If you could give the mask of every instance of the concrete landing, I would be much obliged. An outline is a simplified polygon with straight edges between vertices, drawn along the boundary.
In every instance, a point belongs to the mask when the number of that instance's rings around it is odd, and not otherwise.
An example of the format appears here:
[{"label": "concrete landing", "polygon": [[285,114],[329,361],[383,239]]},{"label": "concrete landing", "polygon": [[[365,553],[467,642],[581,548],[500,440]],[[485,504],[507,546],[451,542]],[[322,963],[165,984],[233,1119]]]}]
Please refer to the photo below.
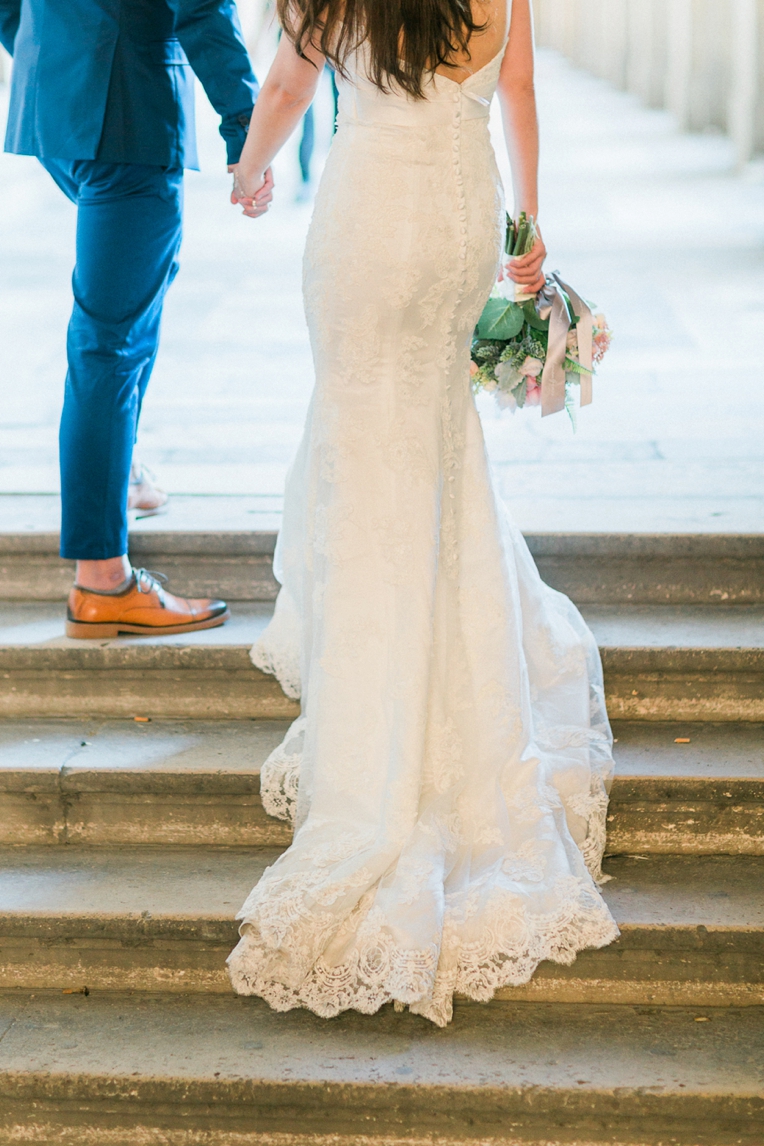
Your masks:
[{"label": "concrete landing", "polygon": [[[716,135],[682,135],[668,114],[650,109],[543,50],[537,58],[542,150],[542,225],[550,253],[548,265],[606,311],[617,336],[595,385],[595,402],[582,413],[575,436],[563,414],[541,420],[536,411],[499,416],[491,399],[484,404],[484,427],[503,494],[524,529],[702,530],[760,531],[764,528],[761,371],[763,190],[755,172],[738,176],[730,141]],[[269,215],[253,224],[232,208],[217,118],[200,92],[197,103],[202,172],[188,173],[182,269],[167,298],[160,355],[144,406],[140,443],[145,459],[173,493],[280,494],[287,465],[296,447],[313,381],[300,295],[301,254],[311,206],[293,204],[296,139],[276,161],[276,199]],[[55,492],[57,423],[65,371],[64,351],[73,258],[74,209],[32,157],[0,156],[0,376],[9,379],[0,416],[0,489]],[[329,140],[327,92],[317,114],[319,153]],[[510,187],[496,116],[493,123],[506,188]],[[7,93],[0,93],[1,122]]]},{"label": "concrete landing", "polygon": [[698,1146],[759,1146],[764,1125],[764,1103],[759,1066],[764,1017],[759,1009],[724,1010],[523,1004],[488,1007],[457,1005],[453,1024],[441,1031],[422,1019],[387,1008],[372,1018],[350,1013],[328,1023],[302,1011],[279,1016],[255,999],[154,996],[35,996],[0,997],[0,1115],[5,1133],[43,1142],[129,1144],[156,1142],[246,1146],[275,1141],[291,1146],[327,1134],[339,1146],[391,1142],[497,1142],[575,1143]]}]

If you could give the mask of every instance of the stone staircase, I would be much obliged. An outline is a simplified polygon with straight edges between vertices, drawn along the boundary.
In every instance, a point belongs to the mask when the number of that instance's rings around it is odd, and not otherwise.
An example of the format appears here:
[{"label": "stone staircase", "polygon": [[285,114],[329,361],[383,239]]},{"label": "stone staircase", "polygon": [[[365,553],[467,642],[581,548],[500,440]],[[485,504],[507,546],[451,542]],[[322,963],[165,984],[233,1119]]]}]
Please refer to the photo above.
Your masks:
[{"label": "stone staircase", "polygon": [[264,815],[259,796],[259,767],[296,711],[271,679],[253,669],[247,650],[271,611],[273,532],[154,532],[135,535],[134,560],[169,573],[178,592],[222,591],[234,604],[231,625],[188,637],[79,643],[64,638],[62,604],[71,573],[56,557],[53,534],[0,534],[0,1142],[195,1146],[375,1143],[576,1143],[580,1146],[763,1146],[764,1133],[764,537],[585,535],[535,535],[528,539],[544,577],[581,605],[601,645],[618,759],[609,817],[606,896],[623,934],[610,948],[582,953],[571,968],[545,964],[526,988],[506,991],[485,1007],[458,1000],[453,1024],[443,1032],[408,1014],[344,1015],[328,1023],[302,1011],[277,1016],[258,1000],[231,996],[223,963],[237,936],[233,916],[263,868],[290,841],[288,828]]}]

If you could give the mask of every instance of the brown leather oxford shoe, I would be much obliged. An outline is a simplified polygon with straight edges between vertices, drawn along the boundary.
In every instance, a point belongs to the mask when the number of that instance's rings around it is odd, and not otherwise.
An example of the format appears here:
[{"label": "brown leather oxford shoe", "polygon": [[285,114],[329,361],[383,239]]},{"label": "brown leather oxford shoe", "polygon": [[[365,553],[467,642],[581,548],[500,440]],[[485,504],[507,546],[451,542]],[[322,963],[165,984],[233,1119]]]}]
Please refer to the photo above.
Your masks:
[{"label": "brown leather oxford shoe", "polygon": [[180,634],[219,626],[229,619],[230,613],[224,601],[211,599],[186,599],[166,593],[157,576],[143,569],[133,570],[132,580],[126,589],[118,594],[104,594],[74,585],[68,599],[66,629],[66,636],[77,638],[106,638],[115,637],[122,633],[136,635],[163,635]]}]

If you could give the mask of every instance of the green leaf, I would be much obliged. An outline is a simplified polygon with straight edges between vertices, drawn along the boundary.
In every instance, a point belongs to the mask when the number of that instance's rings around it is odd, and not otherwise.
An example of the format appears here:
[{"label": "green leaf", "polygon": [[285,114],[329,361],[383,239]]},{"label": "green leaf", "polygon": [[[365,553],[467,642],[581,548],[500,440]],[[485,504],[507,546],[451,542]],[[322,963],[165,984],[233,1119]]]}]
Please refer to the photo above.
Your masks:
[{"label": "green leaf", "polygon": [[522,307],[505,299],[499,298],[489,298],[479,320],[477,330],[480,339],[490,339],[509,340],[519,333],[525,323],[525,315]]},{"label": "green leaf", "polygon": [[568,387],[566,382],[565,399],[565,409],[571,421],[573,432],[576,432],[577,426],[577,409],[574,397]]},{"label": "green leaf", "polygon": [[508,213],[506,213],[506,224],[504,250],[506,254],[511,256],[514,243],[514,223]]},{"label": "green leaf", "polygon": [[581,363],[574,359],[568,354],[566,354],[564,365],[565,370],[571,374],[571,376],[580,375],[594,375],[594,370],[584,367]]},{"label": "green leaf", "polygon": [[524,315],[524,319],[531,328],[538,331],[548,331],[550,324],[549,318],[542,320],[536,312],[534,300],[529,300],[521,305]]}]

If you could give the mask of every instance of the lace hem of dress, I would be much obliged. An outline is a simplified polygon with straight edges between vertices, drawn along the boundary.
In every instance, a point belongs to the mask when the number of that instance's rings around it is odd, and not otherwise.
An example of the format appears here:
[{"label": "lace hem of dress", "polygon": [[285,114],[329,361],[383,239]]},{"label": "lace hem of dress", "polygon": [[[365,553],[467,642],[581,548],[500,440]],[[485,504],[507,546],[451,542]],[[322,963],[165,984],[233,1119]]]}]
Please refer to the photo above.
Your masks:
[{"label": "lace hem of dress", "polygon": [[265,673],[275,676],[286,696],[299,701],[301,693],[300,666],[298,662],[292,657],[283,652],[279,653],[278,642],[270,642],[266,634],[250,649],[250,658],[255,666]]},{"label": "lace hem of dress", "polygon": [[[295,822],[302,757],[302,742],[305,726],[305,717],[300,717],[291,726],[284,740],[269,756],[261,767],[260,786],[262,804],[267,814],[285,821],[295,827]],[[588,871],[597,884],[607,883],[612,878],[604,874],[601,867],[606,845],[607,815],[609,796],[603,775],[593,767],[589,792],[568,796],[565,802],[568,809],[586,822],[586,834],[580,849]]]},{"label": "lace hem of dress", "polygon": [[485,913],[478,938],[463,942],[459,935],[463,914],[446,910],[441,949],[403,950],[397,947],[388,927],[371,928],[373,910],[367,917],[348,960],[335,966],[317,958],[298,986],[279,981],[273,975],[278,964],[284,969],[301,965],[300,953],[267,946],[253,920],[242,923],[242,938],[228,959],[230,980],[237,994],[260,996],[278,1012],[303,1007],[326,1019],[350,1009],[370,1015],[391,1001],[444,1027],[452,1018],[454,993],[482,1002],[490,1000],[498,989],[526,985],[542,960],[570,966],[581,949],[604,947],[618,937],[619,931],[602,899],[588,880],[567,875],[557,882],[558,909],[546,914],[531,913],[511,892],[496,895]]},{"label": "lace hem of dress", "polygon": [[294,827],[295,822],[302,754],[303,736],[306,722],[304,717],[300,717],[291,726],[282,743],[273,750],[261,767],[260,778],[260,790],[262,805],[268,815],[288,822]]}]

